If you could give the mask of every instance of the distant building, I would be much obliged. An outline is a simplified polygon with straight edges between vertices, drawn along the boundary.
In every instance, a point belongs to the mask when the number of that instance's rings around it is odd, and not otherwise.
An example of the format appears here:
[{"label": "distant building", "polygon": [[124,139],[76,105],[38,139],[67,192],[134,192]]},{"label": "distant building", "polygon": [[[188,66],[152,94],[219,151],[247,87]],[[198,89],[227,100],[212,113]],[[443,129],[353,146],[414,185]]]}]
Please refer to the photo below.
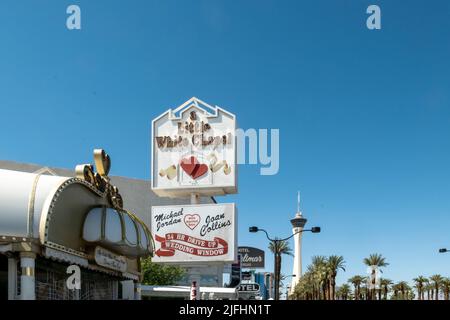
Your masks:
[{"label": "distant building", "polygon": [[[260,289],[259,293],[250,295],[246,294],[240,294],[243,298],[247,298],[267,300],[274,298],[274,277],[273,273],[267,272],[256,272],[254,269],[249,271],[244,271],[242,274],[246,276],[241,280],[241,284],[256,283],[258,284]],[[247,277],[249,273],[251,275],[248,277]]]},{"label": "distant building", "polygon": [[274,287],[273,285],[274,277],[273,273],[263,272],[257,272],[259,273],[255,273],[255,282],[259,284],[260,286],[260,294],[262,299],[264,300],[273,299],[274,295]]}]

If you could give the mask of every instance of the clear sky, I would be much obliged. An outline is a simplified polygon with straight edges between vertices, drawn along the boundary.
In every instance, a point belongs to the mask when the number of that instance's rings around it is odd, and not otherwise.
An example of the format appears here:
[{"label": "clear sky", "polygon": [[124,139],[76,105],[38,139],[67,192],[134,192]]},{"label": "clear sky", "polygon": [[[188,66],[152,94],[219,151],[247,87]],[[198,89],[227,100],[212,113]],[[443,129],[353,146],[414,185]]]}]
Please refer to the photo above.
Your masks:
[{"label": "clear sky", "polygon": [[[372,253],[382,253],[390,264],[383,275],[396,281],[435,273],[450,276],[450,255],[438,255],[438,247],[450,246],[450,3],[446,0],[422,1],[379,0],[311,1],[224,0],[154,1],[48,1],[2,0],[0,4],[0,159],[71,168],[77,164],[92,161],[91,152],[94,147],[103,147],[113,157],[111,174],[146,179],[150,177],[150,124],[152,119],[170,107],[176,107],[193,96],[236,113],[241,128],[280,128],[280,172],[274,176],[259,176],[259,166],[239,166],[239,195],[217,198],[221,202],[236,202],[239,209],[239,244],[267,247],[264,234],[248,234],[248,227],[253,224],[266,229],[275,237],[291,234],[289,219],[296,213],[296,190],[302,191],[302,209],[309,226],[322,226],[322,234],[305,234],[303,250],[304,268],[313,255],[342,254],[347,262],[347,272],[338,276],[339,283],[356,274],[366,274],[362,259]],[[382,30],[371,31],[366,28],[366,7],[377,3],[382,9]],[[82,30],[69,31],[66,27],[66,7],[71,4],[80,5],[82,13]],[[292,258],[284,258],[283,274],[291,274]],[[267,268],[272,269],[272,256],[267,253]]]}]

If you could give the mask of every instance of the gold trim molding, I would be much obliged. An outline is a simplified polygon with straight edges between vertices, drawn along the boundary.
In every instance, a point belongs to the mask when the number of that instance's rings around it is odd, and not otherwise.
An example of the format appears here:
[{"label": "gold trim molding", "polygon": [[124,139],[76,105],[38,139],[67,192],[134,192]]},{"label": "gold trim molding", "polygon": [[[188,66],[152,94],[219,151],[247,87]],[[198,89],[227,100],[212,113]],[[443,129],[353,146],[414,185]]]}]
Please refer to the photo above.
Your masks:
[{"label": "gold trim molding", "polygon": [[107,197],[111,204],[115,209],[123,209],[123,200],[121,196],[117,187],[111,184],[110,178],[108,176],[110,169],[111,165],[111,161],[109,155],[102,149],[94,149],[94,160],[96,172],[94,172],[94,166],[91,164],[81,164],[76,166],[75,170],[77,178],[85,181],[93,185],[96,189],[102,193],[106,193]]},{"label": "gold trim molding", "polygon": [[35,275],[35,268],[29,267],[23,267],[21,268],[22,272],[22,276],[27,276],[34,277]]}]

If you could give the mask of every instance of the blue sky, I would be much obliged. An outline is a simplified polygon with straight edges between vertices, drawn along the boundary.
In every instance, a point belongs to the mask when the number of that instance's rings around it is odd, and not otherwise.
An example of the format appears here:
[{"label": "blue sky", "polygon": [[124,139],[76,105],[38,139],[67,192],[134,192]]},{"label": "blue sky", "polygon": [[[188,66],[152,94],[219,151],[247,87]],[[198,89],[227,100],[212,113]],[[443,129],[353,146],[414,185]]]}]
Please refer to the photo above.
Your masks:
[{"label": "blue sky", "polygon": [[[1,121],[0,158],[70,168],[79,163],[90,161],[93,147],[104,147],[113,159],[112,174],[146,179],[150,177],[150,123],[152,118],[194,96],[235,112],[241,128],[280,128],[280,172],[274,176],[259,176],[259,166],[240,166],[239,171],[239,195],[217,198],[222,202],[236,202],[239,209],[239,243],[266,248],[264,234],[248,234],[248,227],[253,224],[266,229],[274,236],[290,235],[290,218],[295,214],[297,189],[302,191],[302,209],[309,226],[320,225],[322,234],[304,234],[304,267],[313,255],[341,254],[347,262],[347,272],[339,275],[338,282],[366,271],[361,259],[372,253],[382,253],[390,264],[383,275],[394,280],[409,280],[418,275],[438,273],[449,276],[450,255],[438,255],[437,248],[450,245],[450,31],[450,2],[446,1],[299,1],[215,1],[45,1],[5,0],[0,3],[0,95]],[[377,3],[382,9],[382,31],[369,31],[366,27],[366,7]],[[66,7],[71,4],[80,5],[82,12],[82,31],[66,30]],[[284,258],[283,273],[291,274],[292,258]],[[267,268],[272,269],[272,256],[267,254]]]}]

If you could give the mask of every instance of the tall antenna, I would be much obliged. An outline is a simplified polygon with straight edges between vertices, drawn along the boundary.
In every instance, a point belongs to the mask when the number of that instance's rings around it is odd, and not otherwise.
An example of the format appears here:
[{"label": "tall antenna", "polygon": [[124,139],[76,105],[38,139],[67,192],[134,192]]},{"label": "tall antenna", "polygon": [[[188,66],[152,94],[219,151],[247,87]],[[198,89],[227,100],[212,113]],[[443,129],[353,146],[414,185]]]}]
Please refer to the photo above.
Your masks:
[{"label": "tall antenna", "polygon": [[299,214],[300,210],[300,191],[298,191],[297,202],[297,211]]}]

